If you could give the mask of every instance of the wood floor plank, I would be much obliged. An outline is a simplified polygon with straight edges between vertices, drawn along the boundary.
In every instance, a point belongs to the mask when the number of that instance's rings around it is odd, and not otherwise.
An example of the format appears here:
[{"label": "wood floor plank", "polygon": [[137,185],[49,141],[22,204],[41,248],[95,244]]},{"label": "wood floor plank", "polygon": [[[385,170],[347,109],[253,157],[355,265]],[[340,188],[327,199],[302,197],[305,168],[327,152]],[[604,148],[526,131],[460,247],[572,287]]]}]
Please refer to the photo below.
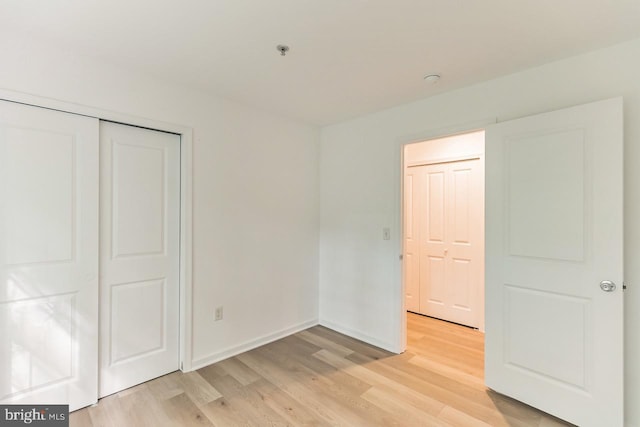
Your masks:
[{"label": "wood floor plank", "polygon": [[348,425],[346,420],[340,416],[339,411],[335,411],[331,403],[327,404],[328,400],[325,395],[315,393],[314,391],[309,389],[307,383],[313,380],[298,372],[288,372],[269,360],[256,356],[255,352],[251,352],[236,356],[242,361],[257,372],[263,377],[278,387],[292,399],[299,403],[315,414],[315,416],[331,425]]},{"label": "wood floor plank", "polygon": [[260,375],[255,372],[236,358],[232,358],[225,360],[215,364],[220,367],[227,373],[237,380],[240,383],[245,386],[250,384],[261,379]]},{"label": "wood floor plank", "polygon": [[[333,425],[378,425],[382,426],[397,425],[392,420],[392,416],[377,408],[372,406],[358,395],[349,392],[348,389],[323,375],[319,375],[312,370],[297,362],[289,355],[278,362],[265,358],[261,360],[263,366],[269,366],[272,370],[267,376],[279,370],[278,377],[269,378],[284,390],[293,398],[305,405],[318,414],[322,418]],[[269,349],[262,349],[251,353],[269,354]],[[287,383],[286,379],[299,378],[294,382]],[[250,357],[250,355],[243,355],[240,357]]]},{"label": "wood floor plank", "polygon": [[364,425],[373,426],[398,426],[396,415],[389,412],[384,408],[375,405],[363,398],[362,394],[372,388],[368,386],[363,393],[355,393],[349,388],[340,383],[334,381],[329,386],[315,382],[309,386],[318,393],[326,394],[338,403],[343,409],[343,411],[349,411],[355,415],[352,424],[358,422]]},{"label": "wood floor plank", "polygon": [[544,414],[539,424],[538,423],[538,427],[561,427],[569,425],[565,422],[561,420],[547,414]]},{"label": "wood floor plank", "polygon": [[[401,382],[417,390],[423,391],[428,390],[428,395],[434,395],[440,393],[444,396],[451,394],[456,396],[456,401],[459,398],[478,403],[492,409],[495,407],[494,401],[488,396],[486,387],[479,388],[462,381],[425,369],[419,367],[409,363],[396,363],[393,358],[374,362],[368,367],[392,380]],[[446,398],[445,404],[451,403]]]},{"label": "wood floor plank", "polygon": [[416,406],[422,407],[425,412],[436,416],[444,407],[443,403],[429,396],[416,392],[405,384],[395,382],[388,379],[382,375],[367,368],[333,354],[326,350],[322,350],[314,354],[314,356],[340,369],[345,372],[379,388],[391,390],[391,391],[405,396],[409,399],[417,402]]},{"label": "wood floor plank", "polygon": [[133,427],[143,425],[170,426],[173,424],[162,408],[162,403],[155,399],[147,387],[136,389],[136,392],[126,394],[123,396],[116,395],[123,415],[121,424],[114,424],[126,427]]},{"label": "wood floor plank", "polygon": [[250,384],[255,391],[261,395],[264,402],[284,419],[292,426],[316,426],[323,427],[332,425],[329,421],[325,420],[309,409],[290,395],[264,379]]},{"label": "wood floor plank", "polygon": [[93,427],[93,423],[89,414],[88,408],[84,408],[73,412],[69,414],[69,427]]},{"label": "wood floor plank", "polygon": [[225,427],[229,426],[248,427],[252,425],[247,418],[226,399],[222,397],[199,408],[213,425],[217,427]]},{"label": "wood floor plank", "polygon": [[[372,362],[368,367],[393,381],[400,382],[417,391],[432,396],[449,407],[468,414],[478,420],[495,426],[502,425],[520,425],[523,420],[508,411],[498,412],[495,401],[487,394],[487,388],[480,389],[441,375],[414,367],[410,364],[396,364],[391,360]],[[503,424],[504,418],[511,424]],[[519,411],[516,415],[520,415]]]},{"label": "wood floor plank", "polygon": [[393,356],[393,353],[383,350],[337,332],[322,326],[316,326],[307,330],[311,333],[328,339],[354,351],[370,357],[376,359]]},{"label": "wood floor plank", "polygon": [[[303,355],[292,353],[273,352],[271,348],[262,350],[256,350],[270,359],[280,363],[284,363],[284,367],[294,370],[304,368],[308,373],[312,375],[311,379],[319,381],[329,387],[338,386],[344,389],[349,393],[359,395],[363,393],[371,387],[371,385],[341,370],[310,355]],[[354,352],[349,353],[354,355]]]},{"label": "wood floor plank", "polygon": [[175,372],[99,400],[98,404],[70,414],[70,425],[82,427],[122,427],[205,426],[224,427],[247,426],[278,426],[411,427],[416,426],[453,427],[557,427],[570,425],[536,409],[487,389],[484,383],[484,335],[477,330],[409,313],[407,321],[407,352],[396,355],[318,325],[250,351],[189,373]]},{"label": "wood floor plank", "polygon": [[93,427],[101,427],[122,426],[127,425],[126,413],[120,405],[119,398],[116,393],[115,395],[108,396],[99,400],[99,403],[88,408],[88,410],[92,423]]},{"label": "wood floor plank", "polygon": [[193,402],[198,406],[203,406],[222,397],[222,394],[217,390],[196,371],[176,375],[176,378],[181,387]]},{"label": "wood floor plank", "polygon": [[185,392],[180,385],[176,378],[176,374],[169,374],[146,383],[149,390],[156,399],[160,401],[168,400]]},{"label": "wood floor plank", "polygon": [[264,402],[261,395],[249,387],[245,387],[229,374],[218,379],[213,383],[214,387],[224,395],[225,399],[241,412],[251,425],[265,425],[282,427],[286,426],[287,422]]},{"label": "wood floor plank", "polygon": [[396,391],[375,386],[363,394],[363,398],[380,408],[388,412],[393,414],[399,425],[445,427],[451,426],[446,421],[440,420],[435,416],[420,409],[418,405],[408,403],[412,400],[410,395],[401,394]]},{"label": "wood floor plank", "polygon": [[333,352],[334,353],[341,356],[346,356],[354,352],[354,350],[346,347],[335,342],[320,335],[314,333],[310,330],[306,330],[296,334],[298,337],[316,345],[320,348],[323,348]]},{"label": "wood floor plank", "polygon": [[469,374],[446,365],[432,360],[423,356],[416,355],[407,361],[409,365],[414,365],[419,368],[428,371],[436,373],[451,379],[477,388],[478,389],[482,390],[486,389],[483,378]]},{"label": "wood floor plank", "polygon": [[454,426],[482,427],[496,427],[503,424],[496,424],[492,425],[479,420],[463,412],[448,406],[443,409],[439,415],[439,419],[449,423]]},{"label": "wood floor plank", "polygon": [[172,425],[190,427],[209,426],[213,426],[212,422],[204,414],[189,398],[185,393],[181,393],[164,401],[163,406],[164,411],[170,420]]},{"label": "wood floor plank", "polygon": [[410,347],[410,351],[421,355],[429,359],[458,370],[477,377],[482,377],[484,374],[484,364],[482,360],[478,360],[479,355],[473,355],[467,359],[461,358],[457,356],[453,356],[449,353],[440,349],[436,348],[432,345],[426,345],[422,343],[415,343]]}]

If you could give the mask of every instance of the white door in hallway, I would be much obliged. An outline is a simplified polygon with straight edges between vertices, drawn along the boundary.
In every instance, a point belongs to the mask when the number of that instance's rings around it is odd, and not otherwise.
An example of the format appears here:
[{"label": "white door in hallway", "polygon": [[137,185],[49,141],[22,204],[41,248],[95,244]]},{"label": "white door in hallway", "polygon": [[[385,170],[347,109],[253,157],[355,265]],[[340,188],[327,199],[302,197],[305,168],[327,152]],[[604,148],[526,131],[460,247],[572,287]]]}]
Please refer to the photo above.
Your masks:
[{"label": "white door in hallway", "polygon": [[18,404],[69,404],[71,411],[97,402],[98,343],[96,334],[98,321],[98,120],[91,118],[8,102],[0,101],[0,402]]},{"label": "white door in hallway", "polygon": [[474,327],[480,327],[482,313],[483,271],[483,172],[480,158],[461,161],[420,166],[423,176],[421,180],[422,188],[417,193],[422,202],[420,215],[420,313],[446,320]]},{"label": "white door in hallway", "polygon": [[486,382],[489,387],[580,426],[624,426],[623,401],[623,164],[622,99],[613,99],[497,124],[486,129],[486,308]]},{"label": "white door in hallway", "polygon": [[100,122],[100,188],[101,192],[100,245],[100,331],[101,355],[99,383],[101,397],[179,369],[179,238],[180,192],[180,139],[178,135],[107,122]]},{"label": "white door in hallway", "polygon": [[410,167],[405,170],[404,185],[404,219],[403,223],[404,231],[404,256],[403,254],[406,309],[413,312],[420,312],[420,247],[419,243],[420,225],[420,211],[423,204],[419,194],[423,186],[424,173],[422,168],[418,167]]}]

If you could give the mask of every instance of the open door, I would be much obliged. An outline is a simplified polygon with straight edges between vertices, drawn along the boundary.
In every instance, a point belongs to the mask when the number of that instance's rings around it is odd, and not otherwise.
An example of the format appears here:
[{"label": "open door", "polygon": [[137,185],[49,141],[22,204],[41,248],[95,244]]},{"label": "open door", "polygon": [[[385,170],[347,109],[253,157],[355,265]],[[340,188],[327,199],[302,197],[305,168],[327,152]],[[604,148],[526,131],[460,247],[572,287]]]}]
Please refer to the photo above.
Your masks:
[{"label": "open door", "polygon": [[501,123],[486,129],[486,383],[488,387],[580,426],[623,426],[623,160],[622,99],[617,98]]}]

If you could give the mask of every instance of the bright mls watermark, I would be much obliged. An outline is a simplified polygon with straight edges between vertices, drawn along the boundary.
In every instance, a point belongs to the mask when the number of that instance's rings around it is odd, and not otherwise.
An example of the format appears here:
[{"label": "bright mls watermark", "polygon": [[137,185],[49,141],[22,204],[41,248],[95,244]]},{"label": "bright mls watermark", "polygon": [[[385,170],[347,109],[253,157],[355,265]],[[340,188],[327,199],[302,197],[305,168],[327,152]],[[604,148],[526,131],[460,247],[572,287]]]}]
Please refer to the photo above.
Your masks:
[{"label": "bright mls watermark", "polygon": [[41,427],[69,427],[69,405],[0,405],[0,427],[9,426],[23,426],[27,425]]}]

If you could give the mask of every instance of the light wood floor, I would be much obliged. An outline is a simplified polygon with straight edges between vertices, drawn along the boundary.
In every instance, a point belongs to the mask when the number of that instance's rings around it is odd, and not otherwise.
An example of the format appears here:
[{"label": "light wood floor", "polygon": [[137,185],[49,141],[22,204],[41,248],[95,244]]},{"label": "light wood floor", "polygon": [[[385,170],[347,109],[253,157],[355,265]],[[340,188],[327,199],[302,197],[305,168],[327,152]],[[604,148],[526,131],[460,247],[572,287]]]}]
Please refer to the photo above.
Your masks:
[{"label": "light wood floor", "polygon": [[99,404],[71,413],[70,426],[219,426],[478,426],[533,426],[546,427],[567,425],[559,420],[523,404],[490,391],[483,384],[483,334],[468,328],[409,313],[408,320],[408,348],[405,354],[395,355],[355,340],[323,327],[317,326],[246,353],[187,374],[175,372],[100,400]]}]

